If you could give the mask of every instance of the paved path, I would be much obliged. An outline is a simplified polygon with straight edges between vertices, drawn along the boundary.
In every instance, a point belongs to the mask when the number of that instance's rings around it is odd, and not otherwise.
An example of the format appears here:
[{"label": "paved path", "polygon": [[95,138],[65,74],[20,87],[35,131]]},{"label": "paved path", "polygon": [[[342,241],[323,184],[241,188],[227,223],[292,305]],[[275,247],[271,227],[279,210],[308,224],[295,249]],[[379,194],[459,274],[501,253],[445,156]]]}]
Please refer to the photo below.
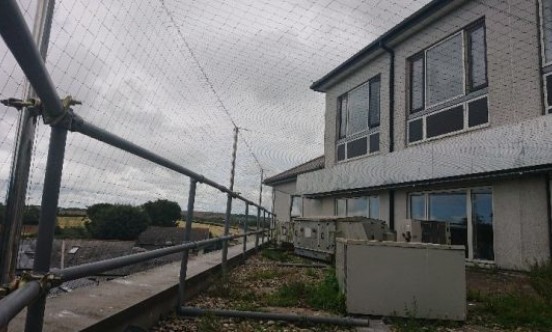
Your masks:
[{"label": "paved path", "polygon": [[[178,284],[180,266],[180,262],[175,262],[124,277],[101,283],[98,287],[87,287],[75,289],[71,292],[52,298],[48,297],[44,321],[44,331],[54,331],[58,332],[71,331],[78,331],[106,318],[114,314]],[[189,258],[187,279],[192,277],[220,264],[221,260],[221,251],[217,251]],[[10,324],[9,331],[24,331],[25,312],[21,312]],[[229,248],[228,259],[242,254],[244,245],[240,244]],[[248,241],[248,251],[254,249],[254,241]]]}]

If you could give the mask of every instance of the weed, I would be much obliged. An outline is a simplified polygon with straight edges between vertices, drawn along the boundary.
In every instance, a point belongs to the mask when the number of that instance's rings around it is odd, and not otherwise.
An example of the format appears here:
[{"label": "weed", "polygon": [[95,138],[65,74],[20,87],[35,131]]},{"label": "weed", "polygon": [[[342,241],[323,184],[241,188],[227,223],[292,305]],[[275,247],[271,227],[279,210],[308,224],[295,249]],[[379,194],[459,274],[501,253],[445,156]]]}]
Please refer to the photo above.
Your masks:
[{"label": "weed", "polygon": [[287,307],[300,305],[304,302],[309,306],[315,309],[326,310],[337,313],[346,313],[345,296],[339,290],[338,283],[333,270],[328,270],[325,275],[323,280],[313,284],[309,284],[297,281],[286,284],[282,286],[274,293],[267,298],[268,305]]},{"label": "weed", "polygon": [[268,249],[264,249],[261,253],[262,257],[263,257],[269,260],[281,262],[287,262],[291,260],[291,256],[287,251],[277,250]]},{"label": "weed", "polygon": [[265,269],[267,270],[261,270],[255,271],[246,277],[246,281],[267,280],[274,279],[280,277],[284,275],[283,271],[274,270],[270,269]]},{"label": "weed", "polygon": [[550,305],[552,306],[552,262],[548,262],[543,264],[535,264],[531,270],[529,274],[530,278],[530,282],[535,291]]},{"label": "weed", "polygon": [[313,278],[317,276],[316,271],[312,268],[308,268],[306,272],[306,276],[310,277],[314,277]]},{"label": "weed", "polygon": [[222,326],[220,319],[211,314],[208,313],[200,318],[198,323],[199,331],[210,332],[217,332],[221,330]]},{"label": "weed", "polygon": [[283,285],[274,293],[268,296],[267,301],[268,305],[275,306],[285,307],[296,306],[300,303],[302,299],[306,298],[308,294],[308,285],[303,282],[296,281],[289,283]]},{"label": "weed", "polygon": [[325,274],[324,279],[310,288],[309,295],[307,299],[307,303],[314,308],[324,310],[328,310],[337,313],[346,314],[345,295],[340,292],[338,282],[335,276],[335,270],[328,270]]}]

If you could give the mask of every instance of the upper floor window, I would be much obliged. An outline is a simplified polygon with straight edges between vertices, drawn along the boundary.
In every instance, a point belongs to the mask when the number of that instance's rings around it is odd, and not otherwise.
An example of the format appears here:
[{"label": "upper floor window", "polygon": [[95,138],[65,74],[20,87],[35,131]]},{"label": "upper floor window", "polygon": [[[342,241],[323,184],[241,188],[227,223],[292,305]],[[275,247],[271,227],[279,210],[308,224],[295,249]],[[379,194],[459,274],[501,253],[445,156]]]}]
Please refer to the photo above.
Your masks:
[{"label": "upper floor window", "polygon": [[485,29],[484,21],[481,20],[469,26],[410,58],[408,62],[409,66],[409,107],[410,111],[408,127],[408,141],[411,143],[482,125],[488,123],[488,112],[486,92],[487,82],[487,71]]},{"label": "upper floor window", "polygon": [[338,121],[337,160],[339,161],[352,158],[379,151],[380,98],[381,82],[379,74],[367,82],[342,95],[338,99]]},{"label": "upper floor window", "polygon": [[339,217],[356,217],[354,216],[366,217],[374,219],[380,219],[380,207],[379,196],[364,196],[366,197],[346,198],[340,198],[335,200],[335,215]]},{"label": "upper floor window", "polygon": [[302,215],[302,210],[303,206],[302,205],[303,201],[301,196],[291,196],[291,200],[290,215],[292,218],[295,217],[301,217]]},{"label": "upper floor window", "polygon": [[541,0],[541,24],[542,46],[544,71],[545,100],[546,113],[552,113],[552,2],[548,0]]}]

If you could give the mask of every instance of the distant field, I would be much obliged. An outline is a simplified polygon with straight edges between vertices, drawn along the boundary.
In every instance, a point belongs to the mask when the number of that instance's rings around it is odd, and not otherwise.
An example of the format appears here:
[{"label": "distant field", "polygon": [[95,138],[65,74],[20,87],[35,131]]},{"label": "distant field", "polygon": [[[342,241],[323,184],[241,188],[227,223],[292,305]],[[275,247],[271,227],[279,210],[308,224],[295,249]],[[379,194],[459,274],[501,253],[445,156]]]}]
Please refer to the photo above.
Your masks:
[{"label": "distant field", "polygon": [[84,223],[86,219],[86,217],[76,216],[58,216],[57,219],[57,223],[60,228],[84,227]]}]

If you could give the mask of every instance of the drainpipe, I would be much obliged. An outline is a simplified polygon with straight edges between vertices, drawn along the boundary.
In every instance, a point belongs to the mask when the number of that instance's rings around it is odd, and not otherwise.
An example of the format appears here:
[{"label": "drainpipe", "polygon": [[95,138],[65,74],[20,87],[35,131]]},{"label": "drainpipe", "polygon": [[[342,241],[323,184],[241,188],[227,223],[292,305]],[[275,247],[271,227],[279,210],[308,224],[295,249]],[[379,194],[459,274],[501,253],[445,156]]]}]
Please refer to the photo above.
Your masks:
[{"label": "drainpipe", "polygon": [[[395,97],[395,53],[393,49],[384,44],[383,40],[380,44],[381,48],[388,53],[390,57],[389,76],[389,153],[392,153],[394,150],[394,119]],[[395,218],[394,207],[395,191],[391,189],[389,192],[389,225],[390,229],[395,230]]]},{"label": "drainpipe", "polygon": [[549,227],[549,242],[550,258],[552,261],[552,199],[551,184],[552,178],[551,173],[547,173],[545,178],[546,184],[546,191],[547,207],[547,211]]}]

